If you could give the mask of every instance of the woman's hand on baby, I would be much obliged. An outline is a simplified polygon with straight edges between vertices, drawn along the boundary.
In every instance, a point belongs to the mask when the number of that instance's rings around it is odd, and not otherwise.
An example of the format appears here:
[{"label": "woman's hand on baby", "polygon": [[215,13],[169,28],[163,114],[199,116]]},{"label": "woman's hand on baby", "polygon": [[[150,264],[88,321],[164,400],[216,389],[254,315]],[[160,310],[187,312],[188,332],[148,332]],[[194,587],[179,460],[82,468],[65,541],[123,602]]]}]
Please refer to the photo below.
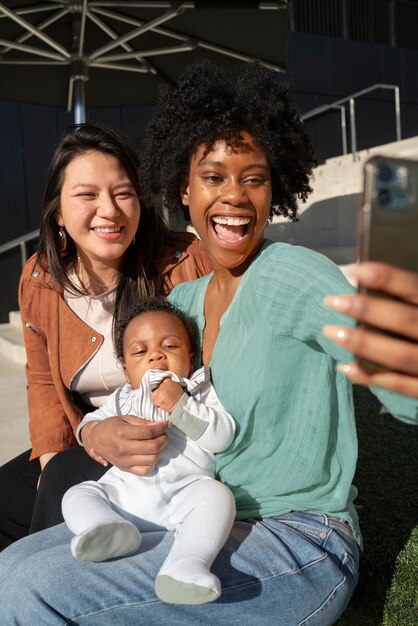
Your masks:
[{"label": "woman's hand on baby", "polygon": [[152,393],[152,399],[154,406],[155,406],[169,413],[173,411],[185,391],[180,384],[167,377],[161,383]]},{"label": "woman's hand on baby", "polygon": [[89,441],[96,454],[120,469],[141,476],[148,474],[154,467],[167,443],[167,435],[165,431],[169,425],[168,421],[153,422],[134,416],[127,415],[122,417],[111,417],[99,422],[90,433]]},{"label": "woman's hand on baby", "polygon": [[[351,329],[342,327],[328,326],[324,327],[324,335],[351,351],[357,357],[378,363],[381,368],[372,372],[367,371],[357,362],[342,365],[338,368],[347,375],[352,382],[364,385],[375,385],[418,398],[418,274],[402,270],[385,264],[368,262],[359,264],[354,270],[359,284],[374,290],[394,296],[396,300],[367,295],[328,296],[324,302],[332,308],[356,319],[376,329],[360,327]],[[396,337],[375,332],[379,330],[394,333]]]}]

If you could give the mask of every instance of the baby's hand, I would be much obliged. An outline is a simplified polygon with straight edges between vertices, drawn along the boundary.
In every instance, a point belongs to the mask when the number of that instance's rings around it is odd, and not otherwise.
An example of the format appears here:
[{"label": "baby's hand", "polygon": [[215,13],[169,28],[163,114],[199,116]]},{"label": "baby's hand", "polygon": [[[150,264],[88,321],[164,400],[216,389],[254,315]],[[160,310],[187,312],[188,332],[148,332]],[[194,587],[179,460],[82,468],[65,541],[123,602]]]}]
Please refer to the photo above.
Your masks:
[{"label": "baby's hand", "polygon": [[179,383],[175,382],[170,378],[165,378],[161,383],[157,389],[152,392],[152,399],[154,406],[155,406],[171,414],[184,392],[183,389]]}]

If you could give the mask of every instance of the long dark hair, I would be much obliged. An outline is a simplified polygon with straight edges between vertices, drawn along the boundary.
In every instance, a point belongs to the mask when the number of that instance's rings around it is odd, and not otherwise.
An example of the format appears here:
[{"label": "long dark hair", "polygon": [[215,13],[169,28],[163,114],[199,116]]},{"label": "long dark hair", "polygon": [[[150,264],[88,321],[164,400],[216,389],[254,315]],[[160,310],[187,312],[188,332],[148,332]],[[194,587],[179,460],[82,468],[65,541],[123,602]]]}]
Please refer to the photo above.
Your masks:
[{"label": "long dark hair", "polygon": [[163,219],[156,207],[144,200],[139,158],[136,151],[127,139],[103,125],[87,123],[73,126],[67,130],[54,152],[49,171],[42,206],[39,244],[37,251],[37,260],[50,274],[54,285],[72,291],[79,291],[69,279],[69,271],[73,267],[77,257],[76,247],[70,236],[66,234],[66,247],[63,253],[59,233],[60,228],[57,221],[60,205],[60,197],[66,168],[73,159],[85,153],[94,151],[113,156],[121,163],[133,185],[141,205],[140,222],[134,240],[124,254],[121,269],[121,276],[116,293],[115,310],[115,318],[124,317],[126,311],[133,301],[155,296],[158,289],[157,283],[159,278],[155,262],[160,256],[168,231]]}]

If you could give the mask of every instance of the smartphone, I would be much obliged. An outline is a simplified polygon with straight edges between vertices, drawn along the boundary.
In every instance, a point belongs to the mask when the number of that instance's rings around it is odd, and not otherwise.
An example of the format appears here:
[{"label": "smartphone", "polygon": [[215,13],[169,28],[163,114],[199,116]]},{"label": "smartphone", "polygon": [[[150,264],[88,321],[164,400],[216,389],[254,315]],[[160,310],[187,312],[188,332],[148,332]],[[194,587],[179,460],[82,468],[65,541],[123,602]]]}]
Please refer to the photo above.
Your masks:
[{"label": "smartphone", "polygon": [[[382,156],[374,156],[364,164],[364,184],[358,224],[358,261],[376,261],[391,264],[400,268],[418,273],[418,161]],[[378,369],[375,363],[358,359],[359,364],[370,371]],[[390,299],[388,294],[372,292],[361,285],[357,291]]]}]

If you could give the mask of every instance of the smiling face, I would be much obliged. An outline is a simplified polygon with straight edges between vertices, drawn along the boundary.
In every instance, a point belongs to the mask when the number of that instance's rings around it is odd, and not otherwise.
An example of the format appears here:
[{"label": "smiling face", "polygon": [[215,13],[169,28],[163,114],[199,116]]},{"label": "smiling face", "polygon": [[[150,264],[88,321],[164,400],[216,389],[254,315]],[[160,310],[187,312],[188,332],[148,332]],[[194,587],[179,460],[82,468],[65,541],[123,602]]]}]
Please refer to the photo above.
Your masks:
[{"label": "smiling face", "polygon": [[76,157],[67,165],[61,190],[58,224],[65,229],[74,242],[78,253],[85,265],[88,260],[93,267],[101,264],[117,269],[120,265],[123,255],[133,239],[138,227],[140,215],[140,204],[134,187],[121,163],[113,156],[97,151],[90,151]]},{"label": "smiling face", "polygon": [[144,375],[148,370],[155,369],[173,372],[183,377],[188,377],[193,367],[193,354],[188,333],[183,323],[175,314],[162,311],[149,311],[141,314],[131,320],[126,329],[123,342],[124,363],[123,365],[127,382],[131,384],[134,389],[138,388]]},{"label": "smiling face", "polygon": [[243,143],[237,148],[230,147],[222,140],[217,141],[210,152],[206,154],[205,145],[199,147],[191,160],[188,181],[181,193],[183,204],[189,207],[191,220],[204,244],[213,264],[214,269],[227,269],[231,271],[244,271],[261,245],[271,206],[272,194],[270,168],[265,153],[255,142],[250,134],[244,131],[240,133]]}]

